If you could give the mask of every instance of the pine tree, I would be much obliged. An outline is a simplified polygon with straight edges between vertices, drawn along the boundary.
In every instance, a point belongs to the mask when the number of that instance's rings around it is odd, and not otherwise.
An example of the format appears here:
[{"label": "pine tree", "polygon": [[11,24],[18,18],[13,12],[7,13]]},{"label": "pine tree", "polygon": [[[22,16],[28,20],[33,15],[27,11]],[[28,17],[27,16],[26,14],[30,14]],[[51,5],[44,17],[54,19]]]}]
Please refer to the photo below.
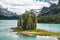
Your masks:
[{"label": "pine tree", "polygon": [[33,24],[31,25],[33,25],[33,29],[36,29],[37,23],[37,18],[35,14],[33,12],[31,17],[32,17]]},{"label": "pine tree", "polygon": [[23,15],[22,17],[21,15],[18,21],[18,28],[22,28],[24,30],[31,30],[36,29],[37,19],[36,15],[34,14],[30,15],[28,11],[26,11]]},{"label": "pine tree", "polygon": [[21,16],[18,20],[18,28],[22,28],[23,24],[23,20]]},{"label": "pine tree", "polygon": [[28,18],[29,14],[27,10],[24,14],[23,23],[23,27],[25,31],[28,27]]},{"label": "pine tree", "polygon": [[20,21],[19,18],[17,24],[19,30],[20,25]]},{"label": "pine tree", "polygon": [[20,28],[24,27],[23,26],[23,20],[21,16],[20,18]]}]

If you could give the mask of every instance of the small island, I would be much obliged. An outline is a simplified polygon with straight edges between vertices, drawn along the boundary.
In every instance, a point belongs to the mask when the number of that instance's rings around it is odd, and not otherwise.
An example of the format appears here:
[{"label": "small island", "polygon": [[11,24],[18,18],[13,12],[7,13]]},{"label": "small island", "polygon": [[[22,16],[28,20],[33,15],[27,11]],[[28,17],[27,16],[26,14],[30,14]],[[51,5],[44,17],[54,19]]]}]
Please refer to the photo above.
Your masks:
[{"label": "small island", "polygon": [[17,26],[19,27],[14,28],[10,28],[13,29],[14,32],[18,32],[18,34],[22,34],[28,36],[37,36],[35,35],[44,36],[55,36],[59,37],[60,35],[60,33],[49,32],[44,30],[38,29],[36,29],[37,23],[37,17],[32,11],[31,13],[33,14],[29,14],[29,12],[27,11],[21,16],[20,17],[18,20]]},{"label": "small island", "polygon": [[19,34],[25,35],[28,36],[53,36],[60,37],[60,33],[50,32],[43,30],[38,29],[34,30],[21,30],[16,27],[17,28],[11,28],[13,31],[18,33]]}]

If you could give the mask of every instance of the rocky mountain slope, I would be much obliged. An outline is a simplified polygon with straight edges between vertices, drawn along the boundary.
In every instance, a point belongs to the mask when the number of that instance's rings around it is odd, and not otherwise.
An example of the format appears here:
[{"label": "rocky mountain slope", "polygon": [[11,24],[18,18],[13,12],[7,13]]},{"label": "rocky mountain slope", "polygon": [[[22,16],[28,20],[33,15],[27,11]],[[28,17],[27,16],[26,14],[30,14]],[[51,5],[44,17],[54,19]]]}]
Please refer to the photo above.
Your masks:
[{"label": "rocky mountain slope", "polygon": [[10,11],[6,8],[3,8],[0,4],[0,19],[17,19],[18,17],[18,15],[17,14]]},{"label": "rocky mountain slope", "polygon": [[60,15],[60,0],[59,1],[58,5],[54,4],[52,4],[49,8],[47,7],[43,7],[41,11],[39,12],[41,12],[38,16],[50,15]]}]

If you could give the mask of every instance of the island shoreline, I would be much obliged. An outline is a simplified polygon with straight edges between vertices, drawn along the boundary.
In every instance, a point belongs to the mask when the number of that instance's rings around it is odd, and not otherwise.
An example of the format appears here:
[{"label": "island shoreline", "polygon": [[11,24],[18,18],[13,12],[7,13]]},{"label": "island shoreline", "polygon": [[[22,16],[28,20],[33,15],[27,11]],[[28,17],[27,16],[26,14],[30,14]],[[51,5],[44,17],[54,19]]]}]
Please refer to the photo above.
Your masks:
[{"label": "island shoreline", "polygon": [[17,28],[10,28],[14,31],[12,32],[18,32],[16,33],[28,36],[38,36],[36,35],[41,36],[55,36],[60,37],[60,33],[49,32],[44,30],[38,30],[40,29],[34,30],[21,30],[16,27]]}]

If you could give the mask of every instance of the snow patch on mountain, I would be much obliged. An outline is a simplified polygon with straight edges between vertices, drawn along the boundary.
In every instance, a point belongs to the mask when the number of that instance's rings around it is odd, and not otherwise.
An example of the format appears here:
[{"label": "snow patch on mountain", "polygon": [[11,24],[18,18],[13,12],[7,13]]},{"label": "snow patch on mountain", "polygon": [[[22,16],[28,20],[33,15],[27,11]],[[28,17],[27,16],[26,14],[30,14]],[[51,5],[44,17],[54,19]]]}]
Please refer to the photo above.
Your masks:
[{"label": "snow patch on mountain", "polygon": [[5,8],[9,8],[7,9],[18,14],[19,15],[20,15],[25,12],[25,10],[38,9],[42,9],[44,7],[49,7],[51,4],[48,2],[54,2],[52,0],[50,1],[45,1],[47,2],[43,1],[38,3],[37,1],[37,3],[33,0],[0,0],[0,5],[1,5]]}]

